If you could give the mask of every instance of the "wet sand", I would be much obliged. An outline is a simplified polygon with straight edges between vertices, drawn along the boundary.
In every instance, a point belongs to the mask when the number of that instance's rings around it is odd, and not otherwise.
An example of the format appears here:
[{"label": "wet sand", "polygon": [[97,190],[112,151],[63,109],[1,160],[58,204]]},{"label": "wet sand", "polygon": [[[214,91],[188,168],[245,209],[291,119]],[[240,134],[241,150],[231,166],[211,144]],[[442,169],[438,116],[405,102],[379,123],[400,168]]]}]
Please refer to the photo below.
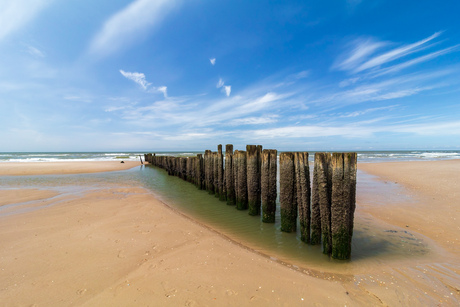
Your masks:
[{"label": "wet sand", "polygon": [[0,164],[0,176],[18,176],[35,175],[58,174],[69,174],[92,173],[111,171],[116,171],[128,169],[140,165],[140,161],[125,161],[122,163],[119,161],[79,161],[77,162],[6,162]]},{"label": "wet sand", "polygon": [[[387,204],[374,203],[372,190],[359,193],[356,222],[370,224],[369,237],[380,228],[393,232],[384,234],[401,235],[410,248],[411,238],[423,239],[431,251],[411,261],[405,261],[379,259],[379,265],[367,264],[365,268],[353,268],[353,259],[344,272],[331,271],[326,262],[323,268],[304,271],[280,263],[232,241],[228,237],[198,223],[157,200],[148,190],[137,187],[119,187],[111,185],[97,190],[90,190],[82,186],[80,190],[57,192],[52,189],[0,189],[0,238],[0,302],[6,306],[19,305],[153,306],[157,305],[216,306],[228,305],[283,306],[303,305],[310,306],[412,306],[433,305],[456,306],[460,301],[459,227],[460,209],[456,197],[460,166],[460,160],[452,161],[359,164],[360,169],[377,176],[389,184],[398,183],[408,195],[407,202],[394,202],[389,194]],[[37,166],[29,165],[29,174],[63,172],[53,163],[41,163]],[[66,168],[66,172],[83,173],[97,163],[78,162],[73,168]],[[24,170],[15,170],[0,163],[0,175],[22,175]],[[113,164],[104,170],[117,170],[118,165]]]}]

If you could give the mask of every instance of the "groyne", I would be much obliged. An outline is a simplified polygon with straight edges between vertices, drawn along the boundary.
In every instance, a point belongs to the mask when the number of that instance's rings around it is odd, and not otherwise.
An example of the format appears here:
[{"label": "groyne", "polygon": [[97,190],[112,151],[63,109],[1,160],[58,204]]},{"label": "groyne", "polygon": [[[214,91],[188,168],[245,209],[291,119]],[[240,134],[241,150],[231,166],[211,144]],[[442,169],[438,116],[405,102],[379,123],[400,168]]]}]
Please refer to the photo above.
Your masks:
[{"label": "groyne", "polygon": [[201,154],[191,157],[179,157],[159,155],[151,153],[145,155],[145,161],[154,166],[165,169],[169,175],[175,176],[194,184],[198,189],[205,190],[239,210],[247,210],[249,215],[260,216],[263,223],[274,223],[277,209],[277,172],[279,163],[279,206],[282,232],[296,232],[299,224],[300,239],[307,244],[322,244],[322,252],[336,259],[350,259],[356,194],[357,153],[335,153],[315,152],[312,181],[310,178],[309,152],[281,152],[278,159],[278,152],[274,149],[263,149],[261,145],[247,145],[245,150],[233,150],[233,145],[227,144],[223,155],[222,145],[218,145],[217,151],[206,150]]}]

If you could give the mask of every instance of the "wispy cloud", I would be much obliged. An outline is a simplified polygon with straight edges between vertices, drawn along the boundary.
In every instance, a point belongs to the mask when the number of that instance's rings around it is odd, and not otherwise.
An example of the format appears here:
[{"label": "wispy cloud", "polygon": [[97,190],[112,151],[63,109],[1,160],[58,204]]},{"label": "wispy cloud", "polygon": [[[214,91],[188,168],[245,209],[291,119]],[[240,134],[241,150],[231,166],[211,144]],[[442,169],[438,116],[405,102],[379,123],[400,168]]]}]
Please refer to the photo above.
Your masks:
[{"label": "wispy cloud", "polygon": [[222,90],[221,91],[226,94],[227,97],[229,97],[231,93],[231,86],[229,85],[225,85],[225,84],[221,77],[216,85],[216,88],[222,88]]},{"label": "wispy cloud", "polygon": [[[437,32],[432,35],[415,43],[403,45],[389,50],[382,50],[389,46],[395,45],[394,43],[384,42],[371,38],[364,39],[362,38],[354,40],[351,44],[345,54],[341,55],[332,67],[334,69],[347,71],[353,74],[364,72],[369,72],[378,75],[399,71],[409,67],[438,57],[453,51],[458,50],[458,45],[431,52],[427,54],[421,55],[414,58],[410,58],[402,62],[392,63],[407,57],[412,54],[418,53],[424,50],[434,47],[436,43],[429,44],[443,33]],[[380,54],[376,51],[381,50]]]},{"label": "wispy cloud", "polygon": [[119,70],[120,72],[124,77],[133,81],[140,85],[145,91],[150,84],[151,86],[151,83],[149,83],[146,81],[145,74],[136,72],[126,72],[123,70]]},{"label": "wispy cloud", "polygon": [[214,66],[216,62],[216,58],[213,58],[209,59],[209,60],[212,66],[213,65]]},{"label": "wispy cloud", "polygon": [[225,93],[227,97],[229,97],[231,93],[231,86],[225,86],[223,87],[225,92]]},{"label": "wispy cloud", "polygon": [[347,54],[342,55],[339,60],[333,66],[333,68],[343,70],[353,70],[360,65],[377,50],[387,45],[388,43],[376,41],[373,39],[369,38],[367,39],[356,39],[349,45],[347,49],[351,49],[345,53]]},{"label": "wispy cloud", "polygon": [[154,93],[161,92],[166,99],[167,97],[167,87],[165,86],[161,86],[157,87],[151,86],[152,84],[147,81],[144,73],[134,72],[126,72],[123,70],[119,70],[122,75],[126,78],[131,80],[138,84],[146,91]]},{"label": "wispy cloud", "polygon": [[269,115],[271,116],[253,117],[249,117],[236,119],[231,122],[230,125],[234,126],[245,125],[254,125],[271,124],[276,123],[278,120],[279,115]]},{"label": "wispy cloud", "polygon": [[35,47],[28,45],[26,51],[31,55],[38,58],[44,58],[45,56],[45,54],[41,51]]},{"label": "wispy cloud", "polygon": [[0,2],[0,40],[6,37],[12,33],[18,30],[33,20],[33,19],[47,4],[51,2],[50,0],[4,0]]},{"label": "wispy cloud", "polygon": [[143,35],[154,27],[159,25],[171,10],[177,5],[178,1],[172,0],[136,0],[123,9],[112,16],[105,22],[101,30],[95,36],[91,42],[89,49],[90,53],[97,56],[105,56],[111,54],[129,46],[139,40]]}]

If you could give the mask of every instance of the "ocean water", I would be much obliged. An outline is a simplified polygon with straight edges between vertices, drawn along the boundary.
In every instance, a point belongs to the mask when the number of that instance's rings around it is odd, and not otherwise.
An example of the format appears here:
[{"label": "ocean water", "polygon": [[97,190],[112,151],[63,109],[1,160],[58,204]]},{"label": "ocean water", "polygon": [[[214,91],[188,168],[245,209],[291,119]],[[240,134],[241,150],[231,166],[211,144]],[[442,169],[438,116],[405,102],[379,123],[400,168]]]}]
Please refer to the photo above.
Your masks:
[{"label": "ocean water", "polygon": [[[4,152],[0,152],[0,162],[37,162],[82,161],[132,161],[139,160],[139,156],[143,156],[146,152],[125,152],[122,151],[118,152]],[[425,151],[358,151],[358,162],[378,162],[401,161],[445,160],[446,159],[460,159],[460,150],[427,150]],[[197,154],[204,154],[204,152],[182,152],[172,151],[170,152],[156,152],[157,155],[181,156],[185,157],[190,156],[194,156]],[[311,162],[314,157],[314,150],[308,153]]]}]

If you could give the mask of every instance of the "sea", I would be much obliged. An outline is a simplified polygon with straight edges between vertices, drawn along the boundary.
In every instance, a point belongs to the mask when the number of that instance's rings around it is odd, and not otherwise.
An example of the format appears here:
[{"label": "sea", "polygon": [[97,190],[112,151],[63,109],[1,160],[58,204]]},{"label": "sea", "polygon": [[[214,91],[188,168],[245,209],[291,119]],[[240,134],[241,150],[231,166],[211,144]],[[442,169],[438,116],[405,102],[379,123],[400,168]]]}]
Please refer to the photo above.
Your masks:
[{"label": "sea", "polygon": [[[143,159],[146,152],[130,152],[121,151],[117,152],[4,152],[0,153],[0,162],[52,162],[83,161],[133,161]],[[407,151],[358,151],[358,162],[381,162],[404,161],[444,160],[449,159],[460,159],[460,150],[409,150]],[[204,154],[204,152],[180,151],[159,151],[155,155],[176,156],[180,156],[184,157],[191,156],[195,156],[198,154]],[[309,157],[312,162],[315,152],[309,152]]]}]

